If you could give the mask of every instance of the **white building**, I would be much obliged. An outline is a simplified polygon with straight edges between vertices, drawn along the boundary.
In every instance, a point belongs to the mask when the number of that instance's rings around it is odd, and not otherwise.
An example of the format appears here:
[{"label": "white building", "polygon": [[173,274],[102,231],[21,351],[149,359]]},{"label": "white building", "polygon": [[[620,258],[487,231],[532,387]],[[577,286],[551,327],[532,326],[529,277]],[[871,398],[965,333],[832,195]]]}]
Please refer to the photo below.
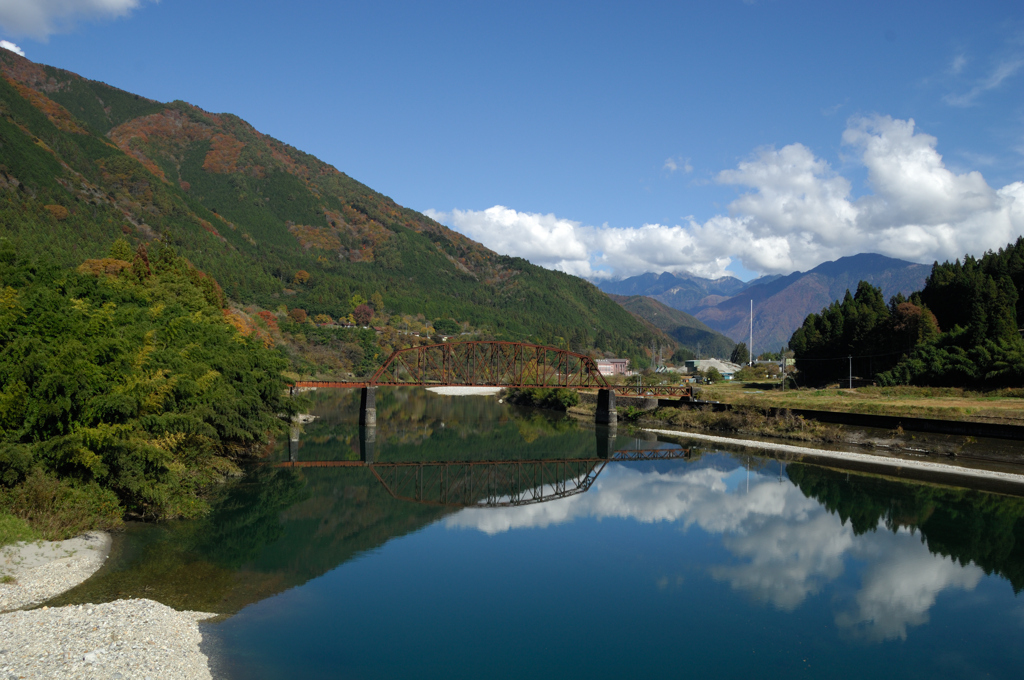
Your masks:
[{"label": "white building", "polygon": [[742,369],[740,365],[730,362],[717,359],[706,359],[704,360],[695,359],[685,361],[686,373],[693,373],[706,371],[710,368],[714,368],[722,375],[723,379],[731,380],[736,372]]}]

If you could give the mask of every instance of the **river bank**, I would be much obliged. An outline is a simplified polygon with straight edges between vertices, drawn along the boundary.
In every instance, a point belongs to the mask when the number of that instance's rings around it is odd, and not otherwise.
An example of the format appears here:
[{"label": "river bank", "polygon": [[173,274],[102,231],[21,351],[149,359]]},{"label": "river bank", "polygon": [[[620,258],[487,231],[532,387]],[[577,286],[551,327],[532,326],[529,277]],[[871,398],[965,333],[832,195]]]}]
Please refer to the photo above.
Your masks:
[{"label": "river bank", "polygon": [[104,532],[91,532],[69,540],[24,542],[0,547],[0,678],[129,678],[178,679],[211,678],[208,660],[199,648],[202,637],[197,622],[215,615],[201,612],[177,611],[148,599],[118,600],[103,604],[27,609],[52,598],[82,583],[102,567],[110,550],[111,536]]}]

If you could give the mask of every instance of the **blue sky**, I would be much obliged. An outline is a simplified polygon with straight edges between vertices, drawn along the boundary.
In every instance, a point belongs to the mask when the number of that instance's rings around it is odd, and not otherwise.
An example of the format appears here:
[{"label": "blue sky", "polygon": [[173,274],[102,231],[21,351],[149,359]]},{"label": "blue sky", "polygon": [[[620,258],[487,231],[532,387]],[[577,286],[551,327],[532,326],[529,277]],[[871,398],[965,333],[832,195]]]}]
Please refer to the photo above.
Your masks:
[{"label": "blue sky", "polygon": [[825,260],[867,250],[926,263],[1001,246],[1024,230],[1024,17],[1017,2],[819,2],[481,3],[140,0],[0,0],[0,38],[15,44],[29,57],[159,100],[183,99],[210,111],[237,113],[258,129],[319,157],[402,204],[426,212],[495,249],[580,275],[617,277],[652,271],[751,275],[808,269]]}]

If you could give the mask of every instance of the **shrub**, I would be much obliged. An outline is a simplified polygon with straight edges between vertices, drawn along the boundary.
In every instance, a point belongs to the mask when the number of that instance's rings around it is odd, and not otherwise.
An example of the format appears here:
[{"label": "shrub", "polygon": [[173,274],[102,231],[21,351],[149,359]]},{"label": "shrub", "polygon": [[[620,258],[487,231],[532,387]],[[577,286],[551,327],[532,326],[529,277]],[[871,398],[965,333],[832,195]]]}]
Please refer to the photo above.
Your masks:
[{"label": "shrub", "polygon": [[461,328],[459,324],[453,320],[449,319],[437,319],[432,323],[435,332],[441,335],[453,335],[459,332]]},{"label": "shrub", "polygon": [[563,411],[579,404],[579,395],[575,390],[560,388],[527,388],[523,389],[511,389],[504,398],[511,403],[519,405]]},{"label": "shrub", "polygon": [[3,493],[0,501],[14,517],[24,520],[47,540],[64,540],[93,529],[109,529],[121,526],[124,510],[113,491],[102,488],[95,482],[79,485],[46,474],[37,467],[21,485]]}]

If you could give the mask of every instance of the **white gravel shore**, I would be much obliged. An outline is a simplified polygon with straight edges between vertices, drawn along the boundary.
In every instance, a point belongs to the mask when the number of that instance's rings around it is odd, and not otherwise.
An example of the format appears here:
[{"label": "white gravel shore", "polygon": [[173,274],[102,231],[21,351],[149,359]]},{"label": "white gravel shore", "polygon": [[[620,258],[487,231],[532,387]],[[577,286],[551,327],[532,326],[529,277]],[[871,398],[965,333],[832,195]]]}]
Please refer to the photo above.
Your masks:
[{"label": "white gravel shore", "polygon": [[0,582],[0,609],[0,680],[15,678],[59,678],[204,679],[211,678],[207,657],[200,650],[201,637],[197,621],[216,615],[197,612],[179,612],[151,600],[120,600],[104,604],[21,610],[49,599],[83,582],[103,565],[112,541],[107,533],[93,532],[68,541],[20,543],[0,548]]},{"label": "white gravel shore", "polygon": [[495,395],[503,389],[502,387],[476,387],[454,386],[443,386],[441,387],[427,387],[427,391],[442,395],[453,396],[488,396]]},{"label": "white gravel shore", "polygon": [[66,541],[49,541],[22,542],[0,548],[0,578],[9,582],[0,582],[0,613],[41,603],[81,583],[98,570],[108,555],[112,539],[106,532],[91,532]]},{"label": "white gravel shore", "polygon": [[166,680],[212,679],[206,656],[198,649],[202,638],[196,622],[214,615],[194,612],[179,612],[151,600],[117,600],[99,605],[84,605],[11,612],[0,616],[0,678],[112,678]]}]

